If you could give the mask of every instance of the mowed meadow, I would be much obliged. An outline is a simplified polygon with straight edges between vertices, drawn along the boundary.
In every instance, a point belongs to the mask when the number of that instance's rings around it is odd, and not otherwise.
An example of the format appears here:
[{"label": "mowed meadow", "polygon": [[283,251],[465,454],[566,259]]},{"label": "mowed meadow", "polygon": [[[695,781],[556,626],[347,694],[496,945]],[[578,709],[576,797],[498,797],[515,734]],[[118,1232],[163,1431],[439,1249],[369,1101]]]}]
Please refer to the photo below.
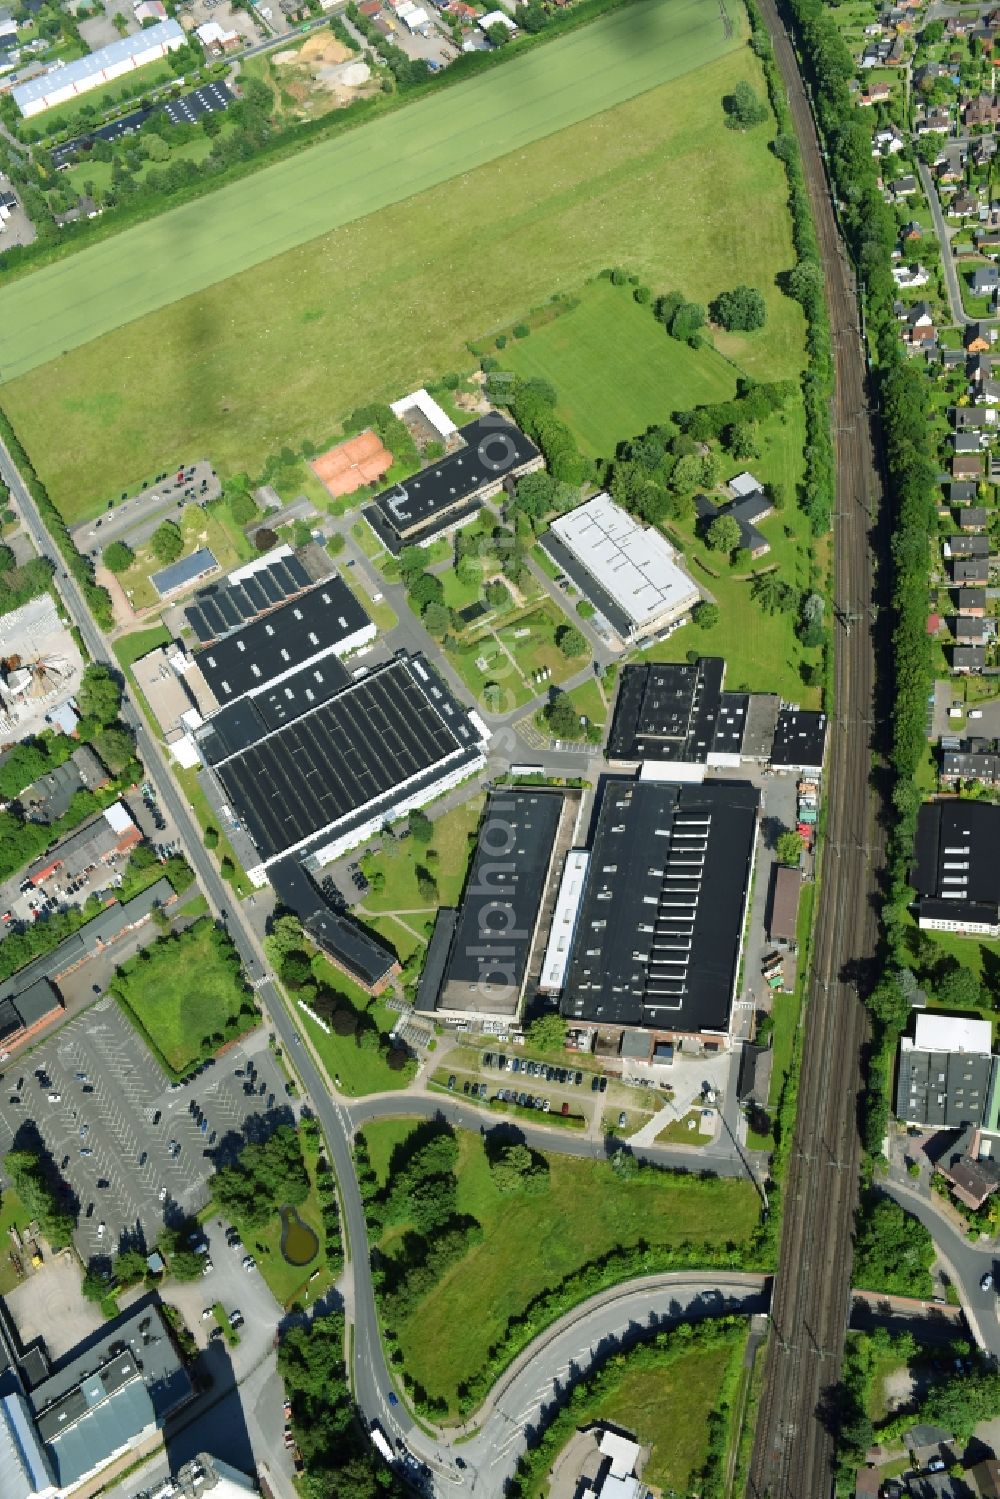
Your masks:
[{"label": "mowed meadow", "polygon": [[759,64],[743,45],[707,65],[412,198],[352,223],[95,340],[4,386],[0,399],[58,506],[71,523],[95,513],[126,486],[180,460],[206,455],[224,472],[257,471],[269,453],[328,435],[352,408],[474,364],[465,344],[513,320],[559,291],[572,292],[607,264],[625,264],[658,291],[675,288],[704,302],[741,280],[762,288],[770,315],[764,335],[720,338],[720,348],[750,373],[767,378],[793,374],[802,366],[803,328],[800,309],[779,291],[774,278],[794,263],[781,165],[768,148],[771,126],[743,134],[725,129],[721,100],[744,77],[763,93]]}]

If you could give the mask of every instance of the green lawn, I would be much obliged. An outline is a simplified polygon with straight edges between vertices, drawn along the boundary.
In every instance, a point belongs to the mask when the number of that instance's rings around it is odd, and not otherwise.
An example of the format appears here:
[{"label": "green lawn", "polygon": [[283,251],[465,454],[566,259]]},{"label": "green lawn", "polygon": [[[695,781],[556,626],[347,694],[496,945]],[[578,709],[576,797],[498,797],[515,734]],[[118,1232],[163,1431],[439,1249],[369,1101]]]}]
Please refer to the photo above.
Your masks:
[{"label": "green lawn", "polygon": [[[489,1361],[489,1348],[503,1340],[508,1320],[521,1314],[532,1300],[609,1251],[646,1241],[653,1250],[744,1242],[757,1222],[757,1201],[749,1183],[726,1179],[701,1182],[697,1177],[646,1173],[632,1182],[622,1181],[607,1163],[551,1154],[549,1187],[542,1196],[501,1197],[493,1184],[480,1135],[460,1130],[458,1212],[472,1214],[483,1226],[484,1239],[456,1261],[396,1329],[407,1372],[433,1396],[444,1397],[454,1409],[461,1382],[477,1374]],[[364,1130],[376,1171],[384,1174],[393,1146],[401,1139],[399,1121],[378,1121]],[[523,1344],[541,1328],[534,1324],[518,1334]]]},{"label": "green lawn", "polygon": [[[390,1070],[380,1051],[362,1049],[353,1036],[341,1036],[332,1031],[329,1035],[308,1013],[295,1006],[296,1022],[306,1031],[332,1082],[339,1078],[339,1089],[349,1096],[356,1097],[405,1087],[410,1079],[406,1073]],[[359,1013],[366,1012],[382,1035],[388,1035],[400,1016],[378,1000],[365,995],[342,974],[318,956],[313,961],[314,973],[327,979],[330,986],[349,999]]]},{"label": "green lawn", "polygon": [[[715,1346],[678,1351],[676,1356],[653,1360],[624,1358],[619,1362],[620,1376],[607,1381],[599,1394],[589,1395],[574,1413],[574,1423],[581,1427],[594,1422],[609,1422],[635,1434],[638,1441],[652,1450],[643,1472],[643,1482],[669,1495],[699,1492],[698,1480],[708,1454],[708,1416],[719,1406],[720,1391],[732,1381],[745,1349],[746,1333],[741,1328]],[[538,1499],[549,1492],[547,1477],[529,1492],[530,1499]]]},{"label": "green lawn", "polygon": [[577,713],[588,717],[592,724],[603,727],[607,719],[608,710],[596,679],[591,679],[573,689],[567,694]]},{"label": "green lawn", "polygon": [[540,689],[532,682],[532,672],[547,668],[551,671],[550,685],[555,685],[578,673],[590,660],[589,646],[583,654],[570,658],[563,654],[556,642],[558,630],[568,625],[576,625],[552,603],[547,603],[529,613],[521,615],[499,629],[497,633],[499,639],[513,657],[525,680],[527,686],[533,694]]},{"label": "green lawn", "polygon": [[35,274],[1,310],[6,323],[14,315],[5,367],[18,374],[146,313],[194,293],[352,221],[462,174],[665,83],[738,46],[740,38],[725,39],[718,13],[698,0],[675,0],[671,6],[637,5],[608,15],[548,48],[538,48],[492,71],[436,93],[352,131],[320,143],[194,203],[181,206]]},{"label": "green lawn", "polygon": [[11,1245],[10,1230],[15,1227],[19,1230],[26,1229],[32,1215],[25,1209],[17,1194],[11,1187],[4,1190],[0,1204],[0,1295],[6,1295],[18,1285],[22,1278],[17,1272],[10,1257]]},{"label": "green lawn", "polygon": [[182,1076],[196,1062],[260,1023],[257,1011],[241,1012],[251,1002],[237,963],[236,971],[216,947],[214,925],[204,918],[179,934],[162,939],[138,954],[118,969],[112,988],[127,1013],[172,1076]]},{"label": "green lawn", "polygon": [[550,379],[559,394],[557,413],[573,428],[583,450],[592,457],[612,457],[620,441],[664,421],[673,410],[730,399],[735,393],[737,371],[709,345],[698,351],[669,337],[648,306],[637,305],[630,288],[601,279],[584,288],[579,306],[535,330],[529,338],[508,343],[500,357],[503,368],[525,377],[540,376]]},{"label": "green lawn", "polygon": [[[107,497],[156,470],[165,452],[208,451],[222,472],[256,471],[271,452],[322,434],[362,402],[394,396],[435,371],[468,368],[476,308],[454,293],[454,272],[479,260],[484,243],[490,246],[490,308],[500,324],[565,288],[574,291],[610,262],[626,264],[658,291],[676,287],[705,302],[739,279],[753,280],[769,300],[766,333],[727,337],[725,351],[752,374],[794,376],[803,361],[801,311],[775,288],[775,276],[793,263],[783,169],[768,148],[769,131],[735,132],[724,129],[719,101],[743,77],[764,92],[758,62],[744,48],[609,109],[472,171],[450,150],[432,153],[435,168],[466,175],[349,224],[346,219],[375,206],[383,172],[366,147],[362,171],[339,175],[340,194],[318,192],[313,150],[52,267],[68,294],[46,300],[46,269],[6,292],[10,350],[28,361],[50,357],[142,310],[125,296],[139,281],[150,304],[180,295],[189,267],[191,289],[226,269],[220,246],[240,257],[255,225],[266,233],[273,254],[291,218],[286,193],[309,213],[342,213],[342,229],[73,351],[4,387],[4,405],[63,515],[74,522],[96,512]],[[692,7],[643,2],[554,45],[374,124],[373,130],[401,122],[406,193],[424,185],[414,158],[424,109],[471,96],[476,105],[476,130],[449,127],[451,142],[500,140],[478,108],[479,92],[495,79],[508,118],[534,117],[534,109],[508,106],[520,69],[542,58],[540,92],[555,101],[563,67],[580,87],[561,90],[595,110],[603,97],[574,49],[586,38],[601,42],[599,73],[655,81],[646,61],[671,70],[687,55],[667,39]],[[609,50],[612,28],[656,19],[652,44]],[[252,222],[246,233],[223,230],[230,194],[246,188]],[[87,274],[88,296],[67,291],[79,270]],[[159,270],[159,236],[169,241],[169,268]],[[66,303],[77,305],[81,326],[71,335]],[[211,339],[200,338],[192,359],[192,329],[211,328]],[[700,4],[708,28],[718,15]],[[176,256],[176,230],[189,252]],[[337,153],[355,137],[328,143]],[[94,282],[109,292],[90,296]]]},{"label": "green lawn", "polygon": [[[167,645],[171,639],[170,633],[162,624],[157,626],[120,637],[114,643],[113,649],[120,664],[131,676],[130,669],[134,662],[158,647]],[[133,678],[132,685],[136,686]]]},{"label": "green lawn", "polygon": [[[224,859],[229,859],[234,870],[231,883],[236,899],[242,899],[251,894],[254,889],[223,830],[218,825],[220,820],[211,807],[198,779],[199,773],[197,768],[185,769],[175,765],[173,772],[203,833],[209,826],[214,828],[220,833],[215,850],[215,856],[221,864]],[[155,722],[152,729],[159,735],[159,730]]]},{"label": "green lawn", "polygon": [[[412,836],[399,842],[386,837],[382,849],[364,860],[364,870],[370,880],[376,872],[385,875],[385,885],[381,891],[369,890],[364,897],[360,915],[421,911],[433,918],[435,906],[430,906],[417,889],[416,866],[422,865],[430,870],[437,882],[440,905],[456,905],[460,896],[471,855],[469,837],[478,827],[484,801],[483,795],[478,793],[442,815],[435,817],[433,805],[426,810],[433,822],[434,834],[429,844],[421,845]],[[437,850],[437,861],[428,858],[428,850]],[[419,914],[412,924],[420,926]]]}]

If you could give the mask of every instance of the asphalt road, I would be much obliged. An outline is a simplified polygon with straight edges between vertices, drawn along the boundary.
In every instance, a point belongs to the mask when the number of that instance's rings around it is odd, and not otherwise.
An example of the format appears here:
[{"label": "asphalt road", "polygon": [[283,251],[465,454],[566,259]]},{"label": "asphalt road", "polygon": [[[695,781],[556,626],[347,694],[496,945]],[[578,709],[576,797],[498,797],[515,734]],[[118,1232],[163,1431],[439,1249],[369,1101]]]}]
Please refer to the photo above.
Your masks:
[{"label": "asphalt road", "polygon": [[936,188],[927,165],[918,161],[918,169],[923,190],[930,206],[935,232],[939,244],[952,322],[961,328],[970,321],[964,310],[959,279],[951,245],[951,239],[942,211]]}]

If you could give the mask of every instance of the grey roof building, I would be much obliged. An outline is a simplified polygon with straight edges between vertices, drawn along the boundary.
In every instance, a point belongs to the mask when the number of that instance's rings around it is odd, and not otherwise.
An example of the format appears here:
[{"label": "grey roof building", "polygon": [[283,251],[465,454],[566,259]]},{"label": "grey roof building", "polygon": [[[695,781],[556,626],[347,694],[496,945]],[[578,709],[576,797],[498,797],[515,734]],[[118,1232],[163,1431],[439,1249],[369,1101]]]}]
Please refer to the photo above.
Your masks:
[{"label": "grey roof building", "polygon": [[915,1036],[901,1038],[896,1094],[896,1115],[903,1122],[933,1129],[954,1129],[983,1123],[988,1102],[995,1060],[991,1053],[991,1027],[989,1021],[924,1012],[916,1014]]},{"label": "grey roof building", "polygon": [[374,932],[360,925],[346,912],[330,904],[297,858],[290,858],[278,862],[270,869],[270,878],[281,904],[298,916],[307,935],[324,951],[331,961],[369,992],[378,993],[393,973],[400,971],[397,956]]},{"label": "grey roof building", "polygon": [[206,645],[231,633],[311,587],[313,582],[299,558],[291,553],[287,555],[268,555],[271,559],[240,569],[225,580],[198,593],[184,611],[185,617],[201,644]]},{"label": "grey roof building", "polygon": [[182,559],[152,574],[150,579],[160,598],[166,598],[218,570],[219,565],[213,553],[208,548],[203,548]]},{"label": "grey roof building", "polygon": [[918,816],[915,863],[909,878],[918,895],[916,906],[921,928],[1000,935],[1000,868],[995,853],[1000,844],[1000,807],[984,802],[951,799],[922,805]]}]

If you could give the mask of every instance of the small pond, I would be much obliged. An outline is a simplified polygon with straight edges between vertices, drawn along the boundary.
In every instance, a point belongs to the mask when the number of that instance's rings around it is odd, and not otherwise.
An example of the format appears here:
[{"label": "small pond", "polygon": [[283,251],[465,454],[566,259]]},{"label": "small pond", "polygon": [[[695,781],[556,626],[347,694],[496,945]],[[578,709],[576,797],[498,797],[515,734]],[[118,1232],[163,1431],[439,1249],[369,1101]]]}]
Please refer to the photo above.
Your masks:
[{"label": "small pond", "polygon": [[280,1246],[282,1254],[288,1263],[298,1267],[308,1265],[316,1256],[319,1249],[318,1236],[310,1226],[303,1221],[294,1207],[284,1206],[279,1211],[281,1223],[281,1233]]}]

